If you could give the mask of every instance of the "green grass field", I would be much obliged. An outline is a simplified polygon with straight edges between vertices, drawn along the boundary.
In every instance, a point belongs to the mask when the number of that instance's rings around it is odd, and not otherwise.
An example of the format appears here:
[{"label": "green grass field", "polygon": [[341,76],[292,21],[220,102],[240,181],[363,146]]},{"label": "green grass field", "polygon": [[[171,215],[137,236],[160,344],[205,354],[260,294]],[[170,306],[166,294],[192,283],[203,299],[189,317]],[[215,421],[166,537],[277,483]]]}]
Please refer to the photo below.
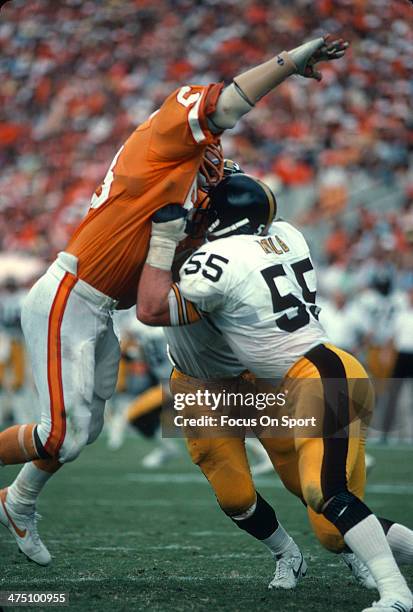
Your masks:
[{"label": "green grass field", "polygon": [[[0,530],[0,588],[4,590],[66,591],[70,593],[70,610],[82,611],[155,610],[184,610],[267,611],[356,612],[372,602],[377,593],[365,591],[355,584],[339,558],[322,550],[309,529],[304,509],[298,501],[282,489],[276,477],[270,475],[257,478],[257,487],[277,509],[279,517],[302,548],[309,565],[309,572],[294,592],[269,592],[266,587],[273,573],[273,563],[265,548],[236,528],[221,512],[208,485],[184,453],[161,470],[145,471],[138,463],[148,449],[147,442],[131,436],[117,453],[106,450],[104,438],[84,452],[76,462],[64,468],[45,490],[38,509],[43,516],[39,529],[55,560],[49,568],[41,568],[29,562],[21,555],[5,529]],[[371,453],[378,461],[369,481],[367,503],[379,514],[413,527],[413,491],[412,472],[413,448],[386,449],[372,446]],[[18,470],[14,468],[4,468],[0,474],[2,485],[7,484]],[[413,568],[403,570],[411,585],[413,581]]]}]

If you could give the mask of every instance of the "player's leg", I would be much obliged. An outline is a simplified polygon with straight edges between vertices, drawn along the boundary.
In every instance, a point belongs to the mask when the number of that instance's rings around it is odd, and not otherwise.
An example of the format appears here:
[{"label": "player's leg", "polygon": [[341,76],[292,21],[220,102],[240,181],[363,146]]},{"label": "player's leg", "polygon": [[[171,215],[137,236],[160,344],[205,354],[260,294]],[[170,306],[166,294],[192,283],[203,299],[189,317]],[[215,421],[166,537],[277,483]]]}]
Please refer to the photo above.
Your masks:
[{"label": "player's leg", "polygon": [[26,344],[31,360],[34,378],[42,409],[42,424],[44,430],[52,426],[45,446],[40,438],[39,427],[35,424],[26,424],[13,426],[0,433],[0,464],[6,465],[23,463],[38,459],[56,458],[53,452],[58,445],[65,425],[65,414],[62,405],[62,387],[61,330],[68,300],[77,278],[67,273],[59,279],[47,273],[32,288],[23,305],[21,318]]},{"label": "player's leg", "polygon": [[[346,545],[343,537],[339,530],[322,514],[315,512],[311,507],[307,506],[308,516],[314,532],[322,546],[331,552],[339,554],[351,571],[355,579],[361,586],[371,589],[376,588],[376,584],[367,567]],[[396,561],[399,565],[413,563],[413,531],[402,525],[381,517],[378,517]],[[356,458],[355,462],[348,461],[348,490],[360,499],[364,500],[365,482],[364,450],[365,442],[362,437],[359,441],[359,450],[354,449],[351,454],[355,453]],[[303,457],[308,456],[312,462],[315,452],[307,445],[308,453],[302,453]]]},{"label": "player's leg", "polygon": [[67,403],[62,403],[62,367],[61,352],[62,348],[70,354],[72,347],[66,345],[67,337],[62,344],[61,334],[66,308],[75,280],[70,274],[59,279],[47,274],[32,289],[22,309],[22,323],[25,334],[27,348],[31,358],[34,378],[41,405],[41,420],[39,425],[31,424],[15,426],[0,434],[0,459],[5,463],[26,463],[13,483],[1,493],[0,522],[7,527],[15,538],[18,546],[27,556],[38,563],[46,565],[50,560],[50,556],[38,536],[36,524],[35,503],[37,496],[50,478],[60,466],[59,453],[66,429],[65,425]]},{"label": "player's leg", "polygon": [[386,442],[396,420],[398,408],[399,399],[404,383],[413,376],[412,355],[408,353],[401,353],[399,352],[392,372],[383,415],[382,434],[382,442]]},{"label": "player's leg", "polygon": [[[276,562],[277,583],[271,586],[290,589],[295,587],[300,576],[305,574],[306,564],[296,544],[278,521],[275,511],[265,499],[256,491],[253,483],[245,449],[244,437],[214,437],[196,438],[187,436],[187,445],[192,461],[198,465],[209,482],[223,511],[237,526],[262,543],[268,548]],[[202,387],[202,381],[183,375],[174,369],[171,379],[171,393],[193,393]],[[208,415],[211,409],[196,405],[185,410],[185,417]]]},{"label": "player's leg", "polygon": [[[342,535],[335,525],[328,520],[323,514],[317,513],[309,506],[307,506],[308,515],[312,528],[320,543],[329,551],[340,555],[340,557],[350,570],[355,578],[356,582],[365,588],[372,589],[376,589],[376,584],[368,568],[346,545]],[[356,496],[361,499],[364,499],[365,479],[364,456],[364,441],[360,440],[359,444],[363,451],[358,454],[357,460],[353,468],[349,460],[347,463],[349,469],[348,478],[348,489]],[[312,456],[311,449],[307,455]]]},{"label": "player's leg", "polygon": [[[380,594],[379,609],[388,610],[396,609],[409,611],[412,604],[412,595],[396,563],[380,522],[362,500],[349,489],[349,476],[357,463],[361,432],[356,431],[362,424],[352,419],[351,411],[360,408],[367,414],[371,410],[373,398],[369,382],[362,366],[350,355],[331,346],[319,346],[309,352],[305,357],[318,371],[323,388],[324,415],[323,423],[325,435],[323,439],[297,440],[297,450],[299,457],[300,480],[305,501],[316,513],[321,513],[336,527],[343,537],[345,543],[369,569],[375,581]],[[346,423],[350,423],[350,435],[344,435]],[[333,436],[334,430],[342,432]]]},{"label": "player's leg", "polygon": [[[27,448],[32,440],[37,441],[33,445],[39,456],[46,461],[38,465],[25,466],[9,490],[3,504],[4,512],[0,520],[14,536],[20,549],[32,559],[33,543],[43,547],[37,534],[34,505],[35,499],[52,474],[56,472],[59,464],[71,461],[77,457],[84,446],[97,436],[103,424],[104,398],[112,391],[116,380],[119,346],[113,331],[109,314],[97,306],[86,302],[79,293],[72,291],[77,278],[69,274],[64,274],[58,279],[48,274],[38,283],[24,307],[22,321],[33,366],[33,371],[42,409],[40,425],[17,431],[18,447],[28,461]],[[20,522],[26,520],[26,529],[15,531],[14,526],[18,514]],[[50,308],[36,310],[37,304],[46,304],[51,301]],[[28,488],[27,481],[31,479],[35,481]],[[27,430],[34,435],[24,437]],[[19,535],[19,531],[24,534],[24,540]],[[97,376],[102,369],[104,376]],[[77,325],[80,318],[83,326]]]},{"label": "player's leg", "polygon": [[[297,455],[295,451],[294,442],[294,438],[272,438],[260,437],[260,441],[268,456],[274,468],[287,490],[288,490],[303,501],[299,476]],[[284,560],[278,565],[273,580],[269,583],[269,588],[278,588],[278,583],[280,580],[280,574],[286,574],[296,579],[307,572],[307,565],[303,560],[301,552],[297,549],[289,560],[287,568]]]},{"label": "player's leg", "polygon": [[25,464],[12,484],[7,488],[0,491],[0,523],[7,527],[15,538],[19,548],[27,557],[40,565],[48,565],[51,561],[50,553],[44,545],[38,535],[37,528],[36,499],[48,481],[62,465],[55,459],[43,459],[30,462]]},{"label": "player's leg", "polygon": [[269,588],[279,588],[290,589],[295,587],[300,577],[306,573],[306,564],[298,547],[279,522],[274,509],[255,489],[252,479],[245,450],[244,440],[240,438],[215,438],[213,439],[187,439],[187,445],[193,462],[198,465],[208,480],[224,513],[240,528],[256,539],[262,542],[270,551],[277,564],[274,578],[270,583]]}]

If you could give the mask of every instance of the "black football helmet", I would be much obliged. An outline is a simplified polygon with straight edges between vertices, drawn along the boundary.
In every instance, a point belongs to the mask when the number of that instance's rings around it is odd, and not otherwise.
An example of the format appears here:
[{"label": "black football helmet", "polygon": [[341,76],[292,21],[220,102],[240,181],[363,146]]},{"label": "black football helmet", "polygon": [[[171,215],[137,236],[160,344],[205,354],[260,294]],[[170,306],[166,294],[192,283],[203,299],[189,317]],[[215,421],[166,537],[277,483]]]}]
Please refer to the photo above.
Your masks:
[{"label": "black football helmet", "polygon": [[252,234],[265,235],[275,217],[277,208],[275,196],[267,185],[255,177],[242,173],[235,173],[224,178],[209,194],[209,205],[207,211],[208,219],[207,238],[211,240],[237,234]]}]

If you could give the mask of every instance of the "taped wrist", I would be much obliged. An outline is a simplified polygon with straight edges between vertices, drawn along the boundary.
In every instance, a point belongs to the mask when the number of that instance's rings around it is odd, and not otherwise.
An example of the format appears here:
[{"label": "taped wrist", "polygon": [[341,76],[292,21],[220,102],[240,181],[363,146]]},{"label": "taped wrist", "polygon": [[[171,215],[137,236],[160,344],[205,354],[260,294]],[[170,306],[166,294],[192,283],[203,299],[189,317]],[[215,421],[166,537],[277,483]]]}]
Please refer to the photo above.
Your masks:
[{"label": "taped wrist", "polygon": [[348,491],[342,491],[332,498],[322,513],[330,522],[334,524],[343,536],[352,528],[372,513],[368,507],[358,498],[353,494]]},{"label": "taped wrist", "polygon": [[195,304],[183,297],[177,284],[173,282],[168,297],[170,320],[171,326],[179,326],[191,324],[201,319],[201,315]]},{"label": "taped wrist", "polygon": [[237,526],[244,530],[257,539],[264,540],[272,535],[278,527],[278,521],[274,510],[257,491],[257,500],[255,506],[251,508],[251,512],[247,512],[240,516],[232,516],[230,517]]},{"label": "taped wrist", "polygon": [[177,244],[174,240],[166,237],[156,236],[152,236],[150,240],[149,250],[146,259],[146,263],[156,268],[166,271],[171,270]]}]

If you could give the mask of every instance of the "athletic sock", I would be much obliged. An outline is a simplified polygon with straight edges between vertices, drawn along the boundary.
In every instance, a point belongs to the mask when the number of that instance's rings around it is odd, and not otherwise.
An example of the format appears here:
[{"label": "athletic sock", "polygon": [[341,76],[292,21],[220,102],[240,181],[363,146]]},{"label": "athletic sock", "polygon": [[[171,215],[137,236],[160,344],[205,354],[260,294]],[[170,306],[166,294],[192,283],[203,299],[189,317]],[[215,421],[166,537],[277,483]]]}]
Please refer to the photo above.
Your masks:
[{"label": "athletic sock", "polygon": [[[44,486],[57,470],[61,466],[55,460],[43,460],[42,461],[32,462],[25,464],[12,484],[8,489],[7,496],[7,502],[16,513],[21,514],[29,514],[34,510],[37,498]],[[40,469],[39,465],[48,469]]]},{"label": "athletic sock", "polygon": [[379,521],[375,515],[371,514],[349,529],[344,535],[344,539],[346,543],[351,549],[369,569],[377,585],[381,598],[392,597],[396,594],[400,597],[404,595],[409,598],[410,592],[404,578],[401,574],[393,556],[382,527]]},{"label": "athletic sock", "polygon": [[295,552],[298,548],[293,539],[285,530],[279,522],[277,528],[272,535],[265,539],[261,540],[264,545],[269,548],[273,556],[277,557],[281,555],[291,548],[291,552]]},{"label": "athletic sock", "polygon": [[413,564],[413,531],[405,526],[394,522],[390,527],[387,533],[387,540],[397,563],[402,565],[405,564]]},{"label": "athletic sock", "polygon": [[240,528],[246,531],[251,535],[262,542],[271,552],[274,555],[281,555],[291,544],[295,544],[293,540],[278,521],[274,509],[257,492],[257,502],[242,515],[231,517],[235,524]]}]

